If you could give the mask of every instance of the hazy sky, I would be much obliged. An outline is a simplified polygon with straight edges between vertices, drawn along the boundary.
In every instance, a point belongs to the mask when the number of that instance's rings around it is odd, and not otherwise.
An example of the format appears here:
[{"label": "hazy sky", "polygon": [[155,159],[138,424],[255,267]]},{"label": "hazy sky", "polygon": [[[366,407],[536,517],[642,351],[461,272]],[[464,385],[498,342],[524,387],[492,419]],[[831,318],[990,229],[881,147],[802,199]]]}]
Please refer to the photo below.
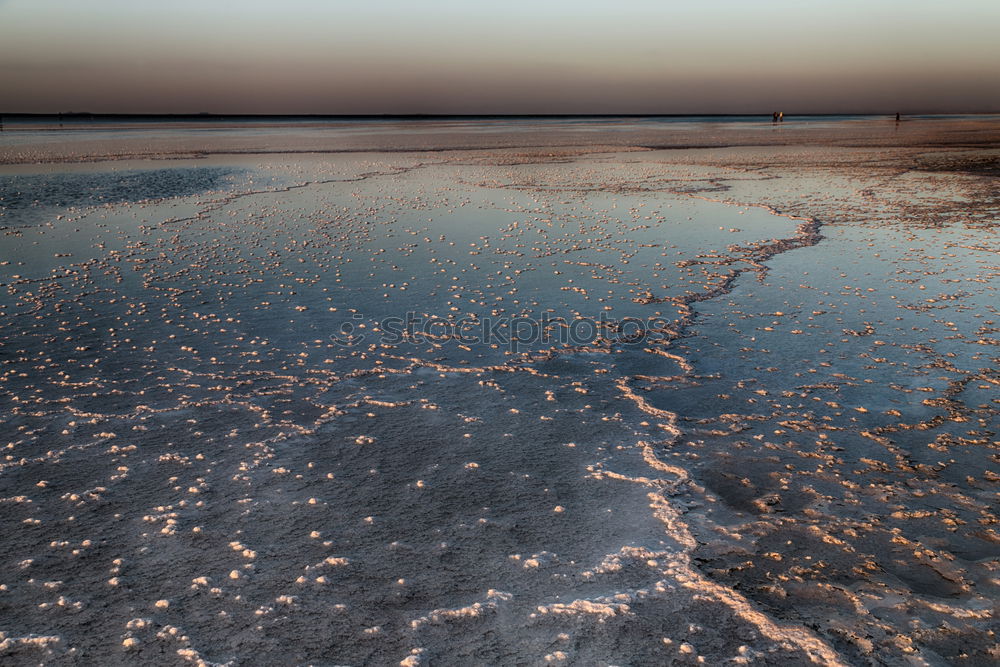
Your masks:
[{"label": "hazy sky", "polygon": [[365,0],[243,0],[0,0],[0,111],[292,113],[704,113],[837,112],[1000,111],[1000,0],[688,0],[565,1],[561,0]]}]

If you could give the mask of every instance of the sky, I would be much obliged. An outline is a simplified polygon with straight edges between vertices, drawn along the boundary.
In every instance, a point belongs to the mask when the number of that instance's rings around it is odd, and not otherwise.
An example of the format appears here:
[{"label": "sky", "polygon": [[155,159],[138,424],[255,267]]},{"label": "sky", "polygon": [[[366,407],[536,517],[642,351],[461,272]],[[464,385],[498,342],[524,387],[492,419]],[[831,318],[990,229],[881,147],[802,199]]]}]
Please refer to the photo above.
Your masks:
[{"label": "sky", "polygon": [[365,0],[243,0],[0,0],[0,112],[385,114],[626,113],[895,113],[1000,111],[1000,0],[687,0],[531,0]]}]

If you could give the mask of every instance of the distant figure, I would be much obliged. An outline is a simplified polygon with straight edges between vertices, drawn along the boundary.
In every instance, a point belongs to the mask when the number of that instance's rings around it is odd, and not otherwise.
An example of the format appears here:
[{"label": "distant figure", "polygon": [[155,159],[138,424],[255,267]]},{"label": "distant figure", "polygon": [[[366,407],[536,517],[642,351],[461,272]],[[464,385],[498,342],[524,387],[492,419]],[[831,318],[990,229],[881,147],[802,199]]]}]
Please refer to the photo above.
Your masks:
[{"label": "distant figure", "polygon": [[898,111],[895,115],[895,120],[897,123],[900,122],[901,119],[900,114]]},{"label": "distant figure", "polygon": [[776,111],[772,113],[772,121],[773,123],[777,123],[778,121],[778,112]]},{"label": "distant figure", "polygon": [[778,118],[779,122],[783,122],[783,112],[778,112]]}]

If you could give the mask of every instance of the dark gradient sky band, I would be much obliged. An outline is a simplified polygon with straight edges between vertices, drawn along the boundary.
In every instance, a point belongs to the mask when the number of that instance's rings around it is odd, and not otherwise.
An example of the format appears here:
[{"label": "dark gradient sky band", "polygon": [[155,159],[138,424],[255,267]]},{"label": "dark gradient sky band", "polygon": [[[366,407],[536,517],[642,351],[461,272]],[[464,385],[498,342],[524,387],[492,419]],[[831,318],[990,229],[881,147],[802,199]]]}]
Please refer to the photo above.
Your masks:
[{"label": "dark gradient sky band", "polygon": [[179,0],[162,4],[117,1],[0,0],[0,110],[11,112],[84,111],[134,113],[646,113],[893,112],[1000,111],[1000,2],[963,0],[950,3],[888,0],[876,4],[856,1],[741,2],[721,0],[682,3],[623,0],[616,2],[509,1],[505,3],[372,1],[366,4],[317,0],[218,2]]}]

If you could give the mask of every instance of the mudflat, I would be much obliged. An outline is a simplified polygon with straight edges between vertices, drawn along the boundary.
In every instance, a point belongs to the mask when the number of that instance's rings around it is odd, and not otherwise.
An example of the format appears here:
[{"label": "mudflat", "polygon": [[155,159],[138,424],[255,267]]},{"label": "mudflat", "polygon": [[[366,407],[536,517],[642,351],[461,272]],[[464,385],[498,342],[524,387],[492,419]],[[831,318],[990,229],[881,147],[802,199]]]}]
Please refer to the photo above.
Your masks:
[{"label": "mudflat", "polygon": [[0,427],[0,526],[0,656],[6,664],[148,663],[159,664],[989,664],[997,661],[1000,338],[998,236],[1000,118],[960,117],[751,120],[552,119],[354,122],[7,124],[0,138]]}]

